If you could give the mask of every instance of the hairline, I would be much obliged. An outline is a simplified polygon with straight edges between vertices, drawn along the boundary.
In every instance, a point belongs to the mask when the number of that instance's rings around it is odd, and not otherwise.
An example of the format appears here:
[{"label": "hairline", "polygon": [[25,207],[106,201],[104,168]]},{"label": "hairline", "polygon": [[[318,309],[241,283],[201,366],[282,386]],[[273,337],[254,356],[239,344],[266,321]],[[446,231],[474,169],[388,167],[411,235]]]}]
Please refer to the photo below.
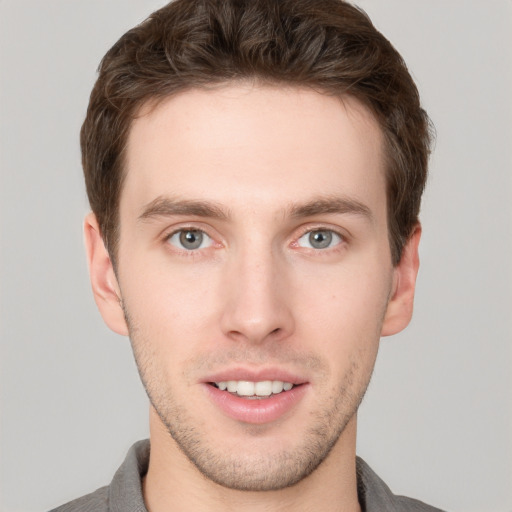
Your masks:
[{"label": "hairline", "polygon": [[[315,83],[287,81],[283,79],[275,79],[256,75],[237,77],[229,79],[217,79],[212,75],[211,81],[200,84],[186,85],[166,94],[149,95],[134,105],[133,112],[127,116],[129,121],[123,134],[124,141],[120,152],[118,161],[119,171],[118,190],[110,232],[112,239],[104,241],[113,265],[117,268],[117,264],[121,227],[120,210],[121,198],[127,173],[128,164],[127,159],[128,145],[134,121],[140,118],[150,114],[162,104],[190,91],[208,91],[221,90],[234,85],[242,85],[247,84],[255,87],[297,90],[307,90],[338,99],[343,106],[345,98],[351,98],[357,101],[358,106],[364,108],[376,122],[382,136],[381,153],[385,184],[386,216],[386,226],[389,244],[394,266],[398,264],[401,254],[396,255],[395,251],[397,244],[393,237],[391,222],[393,214],[390,210],[389,191],[390,168],[393,164],[393,160],[389,135],[384,127],[382,117],[379,113],[363,95],[347,90],[336,91],[328,87]],[[402,247],[406,241],[402,240]]]}]

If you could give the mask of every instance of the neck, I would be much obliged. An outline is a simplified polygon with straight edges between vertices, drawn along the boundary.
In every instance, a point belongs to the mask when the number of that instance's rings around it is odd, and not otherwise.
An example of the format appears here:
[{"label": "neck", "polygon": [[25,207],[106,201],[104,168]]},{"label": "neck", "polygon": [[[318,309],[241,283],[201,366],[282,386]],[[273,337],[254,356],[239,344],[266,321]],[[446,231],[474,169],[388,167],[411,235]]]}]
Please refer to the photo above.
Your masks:
[{"label": "neck", "polygon": [[222,510],[227,512],[243,510],[247,512],[303,512],[321,509],[324,512],[361,512],[357,497],[357,485],[355,459],[356,431],[356,416],[352,418],[330,453],[315,471],[295,485],[280,490],[255,492],[233,490],[217,484],[203,476],[181,451],[164,427],[155,411],[151,407],[150,420],[151,451],[148,471],[143,483],[143,493],[148,512],[165,512],[172,508],[173,512],[190,512],[198,510],[209,512]]}]

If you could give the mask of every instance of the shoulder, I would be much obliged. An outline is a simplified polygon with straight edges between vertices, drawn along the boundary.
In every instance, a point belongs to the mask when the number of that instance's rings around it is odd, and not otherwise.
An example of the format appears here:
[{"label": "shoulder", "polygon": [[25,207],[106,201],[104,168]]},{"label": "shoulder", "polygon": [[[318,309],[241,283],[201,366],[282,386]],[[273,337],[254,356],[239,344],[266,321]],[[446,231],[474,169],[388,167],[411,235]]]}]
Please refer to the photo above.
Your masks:
[{"label": "shoulder", "polygon": [[135,443],[129,450],[124,461],[115,474],[109,486],[102,487],[91,493],[74,500],[50,511],[51,512],[103,512],[116,511],[147,512],[144,503],[141,484],[142,477],[146,474],[149,460],[150,446],[149,440],[145,440]]},{"label": "shoulder", "polygon": [[52,510],[49,512],[108,512],[109,508],[108,504],[109,486],[100,488],[93,492],[67,503]]},{"label": "shoulder", "polygon": [[362,459],[358,457],[356,462],[358,489],[358,497],[364,512],[442,512],[442,510],[426,504],[418,500],[402,496],[395,495],[390,489],[368,465]]},{"label": "shoulder", "polygon": [[415,499],[410,498],[403,496],[395,496],[396,504],[398,510],[405,512],[443,512],[441,509],[437,508]]}]

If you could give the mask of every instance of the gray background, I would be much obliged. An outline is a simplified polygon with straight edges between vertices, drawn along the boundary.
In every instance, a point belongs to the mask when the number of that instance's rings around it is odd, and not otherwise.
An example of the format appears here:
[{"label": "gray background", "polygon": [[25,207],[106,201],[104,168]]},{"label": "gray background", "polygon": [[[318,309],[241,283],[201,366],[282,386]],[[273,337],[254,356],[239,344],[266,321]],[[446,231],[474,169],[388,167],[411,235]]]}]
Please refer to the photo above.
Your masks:
[{"label": "gray background", "polygon": [[[454,512],[512,512],[512,261],[511,153],[512,139],[512,2],[508,0],[385,0],[359,0],[378,26],[402,53],[418,83],[425,104],[438,129],[438,140],[422,214],[424,229],[415,318],[404,334],[384,339],[369,393],[360,413],[358,451],[396,492],[411,495]],[[133,440],[147,436],[147,401],[138,380],[127,340],[108,331],[97,312],[90,293],[80,225],[87,208],[80,167],[78,133],[99,59],[122,33],[164,3],[160,1],[106,0],[5,0],[0,2],[0,163],[1,251],[0,274],[1,396],[1,511],[26,512],[45,510],[107,483]]]}]

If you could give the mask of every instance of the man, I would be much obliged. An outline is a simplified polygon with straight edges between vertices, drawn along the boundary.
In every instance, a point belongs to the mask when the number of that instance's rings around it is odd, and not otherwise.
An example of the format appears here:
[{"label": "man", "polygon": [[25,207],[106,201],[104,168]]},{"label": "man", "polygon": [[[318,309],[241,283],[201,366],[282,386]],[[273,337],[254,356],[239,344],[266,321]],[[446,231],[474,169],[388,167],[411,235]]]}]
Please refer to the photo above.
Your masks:
[{"label": "man", "polygon": [[140,375],[150,400],[150,440],[135,444],[109,486],[61,507],[57,511],[315,510],[336,511],[436,510],[418,501],[396,496],[355,453],[357,410],[371,377],[380,338],[403,330],[411,319],[421,230],[417,217],[426,176],[430,142],[428,117],[420,105],[417,90],[400,56],[360,10],[340,0],[175,0],[124,35],[104,57],[81,134],[84,173],[92,212],[85,220],[85,236],[92,286],[98,307],[109,328],[130,338]]}]

